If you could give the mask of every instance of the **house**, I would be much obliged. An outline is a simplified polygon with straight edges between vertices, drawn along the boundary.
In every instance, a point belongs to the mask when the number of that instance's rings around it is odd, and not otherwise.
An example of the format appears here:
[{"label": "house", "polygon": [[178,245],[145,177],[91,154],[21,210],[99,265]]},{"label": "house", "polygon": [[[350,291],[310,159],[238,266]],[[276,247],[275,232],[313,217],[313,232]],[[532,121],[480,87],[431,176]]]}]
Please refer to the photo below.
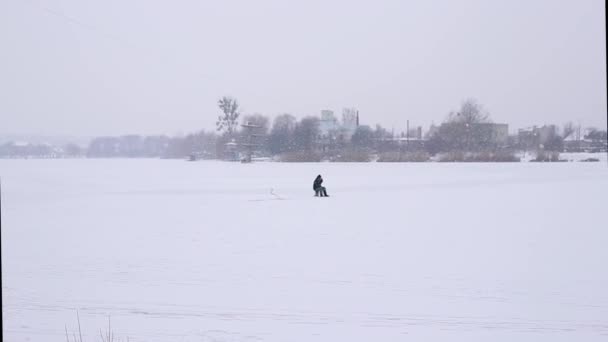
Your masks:
[{"label": "house", "polygon": [[320,150],[325,152],[333,149],[349,141],[359,125],[359,111],[354,108],[344,108],[342,114],[342,122],[339,122],[332,110],[327,109],[321,110],[320,116],[318,141]]}]

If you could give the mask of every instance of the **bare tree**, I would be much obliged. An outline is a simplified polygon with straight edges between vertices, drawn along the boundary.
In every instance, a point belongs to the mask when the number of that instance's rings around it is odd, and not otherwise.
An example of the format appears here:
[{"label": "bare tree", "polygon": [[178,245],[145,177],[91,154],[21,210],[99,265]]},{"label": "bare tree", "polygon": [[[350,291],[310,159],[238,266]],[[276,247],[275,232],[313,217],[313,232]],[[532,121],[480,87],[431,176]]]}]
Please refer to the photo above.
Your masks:
[{"label": "bare tree", "polygon": [[566,139],[574,133],[575,133],[576,129],[576,128],[573,122],[570,121],[570,122],[565,123],[563,128],[562,137],[564,140]]},{"label": "bare tree", "polygon": [[351,142],[353,146],[367,148],[372,147],[374,139],[374,132],[368,125],[362,125],[357,127],[354,133],[351,138]]},{"label": "bare tree", "polygon": [[493,148],[492,134],[490,125],[491,121],[488,112],[474,99],[467,99],[461,105],[459,112],[450,112],[447,119],[439,128],[438,132],[433,136],[429,142],[431,148],[434,152],[439,151],[466,151],[483,150]]},{"label": "bare tree", "polygon": [[272,154],[277,154],[288,151],[293,150],[295,146],[294,136],[294,132],[296,124],[296,118],[289,114],[283,114],[278,116],[274,119],[272,128],[270,132],[269,141],[269,149]]},{"label": "bare tree", "polygon": [[235,131],[238,124],[239,110],[239,105],[237,100],[231,97],[223,96],[218,102],[218,107],[222,110],[223,114],[218,117],[218,121],[216,122],[217,130],[219,131],[223,131],[231,137]]},{"label": "bare tree", "polygon": [[482,105],[478,103],[474,98],[469,98],[462,103],[459,111],[455,113],[456,112],[451,112],[448,117],[448,123],[476,124],[483,123],[490,123],[489,113],[484,109]]},{"label": "bare tree", "polygon": [[319,120],[317,117],[310,116],[302,118],[296,125],[294,131],[294,137],[297,149],[302,151],[311,152],[314,150],[317,139],[319,135]]}]

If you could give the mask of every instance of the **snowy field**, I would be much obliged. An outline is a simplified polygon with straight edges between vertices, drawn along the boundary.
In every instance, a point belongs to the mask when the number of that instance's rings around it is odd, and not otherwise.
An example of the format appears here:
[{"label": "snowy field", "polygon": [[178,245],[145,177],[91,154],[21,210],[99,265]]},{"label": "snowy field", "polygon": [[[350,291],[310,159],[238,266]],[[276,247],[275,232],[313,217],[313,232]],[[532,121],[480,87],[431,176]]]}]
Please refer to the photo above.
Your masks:
[{"label": "snowy field", "polygon": [[[65,325],[71,333],[77,328],[76,313],[78,309],[85,341],[100,341],[99,329],[106,326],[109,314],[117,337],[132,341],[274,341],[278,342],[353,341],[608,341],[608,226],[607,221],[608,163],[416,164],[313,164],[194,162],[170,160],[0,160],[2,183],[2,225],[4,341],[65,341]],[[313,198],[312,181],[320,172],[331,198]]]}]

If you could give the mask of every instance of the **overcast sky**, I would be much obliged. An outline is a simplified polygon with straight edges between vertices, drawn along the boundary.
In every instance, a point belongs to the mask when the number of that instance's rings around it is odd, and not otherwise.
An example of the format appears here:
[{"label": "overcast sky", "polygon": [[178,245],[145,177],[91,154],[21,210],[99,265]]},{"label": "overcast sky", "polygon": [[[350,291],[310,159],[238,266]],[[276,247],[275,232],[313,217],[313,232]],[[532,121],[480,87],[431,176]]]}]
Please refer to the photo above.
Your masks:
[{"label": "overcast sky", "polygon": [[145,134],[191,132],[204,128],[213,130],[218,113],[217,98],[227,94],[239,99],[245,113],[318,115],[321,109],[332,109],[339,113],[343,107],[358,107],[362,124],[379,124],[397,131],[404,129],[407,118],[412,126],[441,122],[450,110],[456,110],[464,98],[475,98],[486,107],[494,121],[509,123],[511,132],[520,127],[572,121],[606,128],[606,61],[604,1],[596,0],[484,0],[264,1],[216,1],[184,0],[166,1],[0,0],[0,133],[91,136],[131,133]]}]

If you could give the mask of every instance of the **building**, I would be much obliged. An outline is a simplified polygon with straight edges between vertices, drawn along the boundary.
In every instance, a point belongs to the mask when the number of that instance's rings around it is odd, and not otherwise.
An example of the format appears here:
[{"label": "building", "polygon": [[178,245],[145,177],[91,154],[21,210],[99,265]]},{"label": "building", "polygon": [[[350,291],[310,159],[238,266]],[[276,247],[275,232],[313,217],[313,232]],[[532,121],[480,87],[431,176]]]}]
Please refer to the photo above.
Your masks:
[{"label": "building", "polygon": [[327,109],[321,110],[320,125],[319,127],[321,139],[334,139],[339,137],[343,139],[349,140],[356,130],[359,125],[359,111],[354,108],[344,108],[342,114],[342,123],[340,124],[335,116],[333,111]]},{"label": "building", "polygon": [[435,125],[436,124],[432,123],[426,135],[427,139],[429,137],[435,136],[433,135],[439,134],[439,131],[440,127]]},{"label": "building", "polygon": [[479,127],[480,132],[485,135],[482,139],[484,141],[489,141],[495,143],[499,146],[507,146],[509,138],[508,131],[508,124],[494,123],[479,123],[474,125]]},{"label": "building", "polygon": [[321,110],[321,116],[319,130],[320,128],[320,133],[322,137],[327,137],[331,135],[335,131],[339,130],[340,126],[337,119],[334,114],[333,110]]},{"label": "building", "polygon": [[445,137],[449,137],[449,141],[460,148],[488,148],[505,147],[509,144],[508,124],[496,123],[449,123],[442,123],[439,127],[432,125],[429,130],[429,137],[438,134]]},{"label": "building", "polygon": [[400,137],[395,139],[398,143],[398,147],[400,151],[410,152],[417,151],[424,151],[426,147],[427,140],[420,137]]},{"label": "building", "polygon": [[351,136],[359,125],[359,111],[354,108],[344,108],[342,112],[342,128],[346,131],[350,133]]},{"label": "building", "polygon": [[338,148],[349,141],[359,125],[359,111],[353,108],[344,108],[342,114],[342,122],[339,122],[332,110],[327,109],[321,110],[320,114],[319,131],[318,141],[320,150],[324,152],[334,150]]},{"label": "building", "polygon": [[547,144],[557,136],[557,127],[554,125],[545,125],[541,127],[534,126],[518,130],[518,140],[520,148],[529,149],[534,149]]},{"label": "building", "polygon": [[608,151],[608,136],[605,131],[589,130],[581,134],[580,130],[563,140],[564,152],[604,152]]}]

